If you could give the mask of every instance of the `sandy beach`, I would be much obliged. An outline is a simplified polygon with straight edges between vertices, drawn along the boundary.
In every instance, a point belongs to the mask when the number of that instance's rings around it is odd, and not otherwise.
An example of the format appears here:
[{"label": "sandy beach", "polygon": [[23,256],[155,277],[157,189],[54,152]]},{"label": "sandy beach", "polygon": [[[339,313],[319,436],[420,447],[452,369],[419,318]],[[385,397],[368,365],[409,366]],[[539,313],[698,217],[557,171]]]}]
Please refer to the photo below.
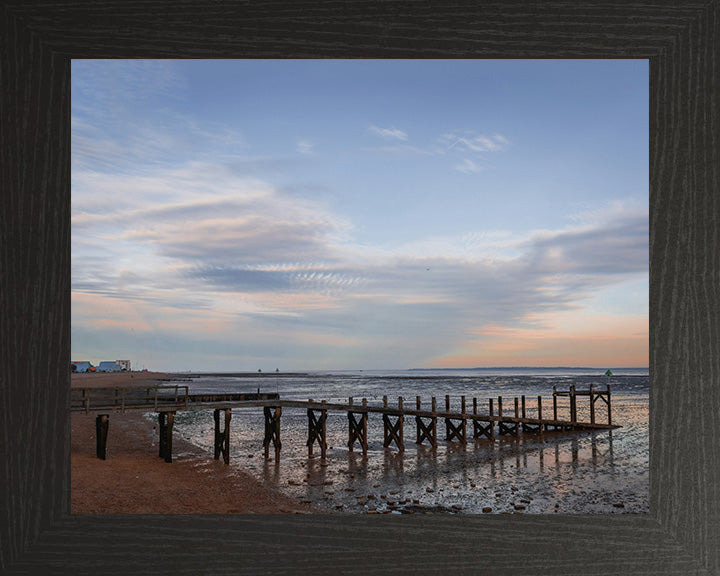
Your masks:
[{"label": "sandy beach", "polygon": [[[300,513],[313,512],[312,508],[263,485],[250,475],[213,458],[213,454],[191,445],[176,433],[173,439],[173,463],[167,463],[158,456],[157,441],[153,447],[153,423],[147,420],[139,410],[122,413],[111,413],[106,461],[96,458],[95,414],[72,413],[71,418],[71,514],[156,514]],[[170,375],[155,373],[73,374],[72,387],[129,386],[151,384],[159,380],[170,380]]]}]

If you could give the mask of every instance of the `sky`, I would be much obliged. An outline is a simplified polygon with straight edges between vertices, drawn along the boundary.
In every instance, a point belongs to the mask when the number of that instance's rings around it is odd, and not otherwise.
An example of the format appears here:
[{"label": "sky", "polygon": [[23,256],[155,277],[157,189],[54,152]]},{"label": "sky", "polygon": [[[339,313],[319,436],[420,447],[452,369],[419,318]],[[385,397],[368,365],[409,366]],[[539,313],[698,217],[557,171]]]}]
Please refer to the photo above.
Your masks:
[{"label": "sky", "polygon": [[131,360],[134,369],[177,371],[264,371],[529,366],[647,367],[649,336],[649,112],[647,60],[76,60],[72,62],[71,228],[72,232],[72,360]]}]

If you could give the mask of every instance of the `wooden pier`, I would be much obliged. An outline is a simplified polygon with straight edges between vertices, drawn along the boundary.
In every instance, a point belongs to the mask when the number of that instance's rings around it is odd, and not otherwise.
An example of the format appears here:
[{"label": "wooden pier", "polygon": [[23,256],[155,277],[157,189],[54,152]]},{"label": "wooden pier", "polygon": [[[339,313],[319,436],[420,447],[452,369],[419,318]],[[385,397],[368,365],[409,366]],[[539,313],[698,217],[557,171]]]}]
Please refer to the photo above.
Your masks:
[{"label": "wooden pier", "polygon": [[[233,408],[263,408],[265,427],[263,445],[265,458],[269,459],[270,445],[278,462],[281,450],[281,417],[284,409],[305,409],[308,417],[308,455],[312,456],[315,445],[319,447],[321,459],[327,456],[327,411],[346,412],[348,419],[348,450],[353,451],[356,441],[365,455],[368,450],[367,422],[370,414],[380,414],[383,422],[383,447],[390,448],[393,444],[401,454],[405,449],[405,417],[415,417],[416,445],[426,442],[434,448],[438,447],[437,420],[445,420],[445,441],[465,445],[468,441],[468,421],[472,421],[472,438],[494,441],[497,436],[541,435],[548,431],[572,431],[613,429],[621,427],[612,423],[610,384],[603,390],[596,390],[592,384],[588,390],[577,390],[575,386],[561,392],[553,387],[551,418],[544,418],[542,397],[538,395],[533,407],[525,396],[515,397],[512,412],[503,411],[503,396],[497,396],[497,414],[493,398],[488,399],[487,412],[480,412],[477,398],[472,398],[472,412],[467,412],[466,396],[460,396],[460,409],[451,410],[451,396],[445,396],[445,410],[437,410],[437,398],[432,397],[429,410],[423,408],[419,395],[413,408],[405,406],[403,397],[398,397],[396,407],[389,405],[388,397],[384,395],[381,406],[368,404],[366,397],[357,404],[352,396],[345,403],[330,403],[325,401],[281,400],[278,394],[264,393],[190,394],[187,386],[172,385],[128,388],[72,388],[71,411],[98,413],[96,419],[97,457],[105,459],[110,413],[130,410],[157,411],[159,427],[159,456],[167,462],[172,462],[172,434],[175,412],[186,410],[212,409],[215,423],[214,458],[229,463],[231,413]],[[588,398],[589,421],[578,420],[578,398]],[[607,422],[597,422],[596,404],[598,400],[605,404]],[[559,411],[565,412],[567,407],[558,405],[558,399],[568,398],[567,419],[559,417]]]}]

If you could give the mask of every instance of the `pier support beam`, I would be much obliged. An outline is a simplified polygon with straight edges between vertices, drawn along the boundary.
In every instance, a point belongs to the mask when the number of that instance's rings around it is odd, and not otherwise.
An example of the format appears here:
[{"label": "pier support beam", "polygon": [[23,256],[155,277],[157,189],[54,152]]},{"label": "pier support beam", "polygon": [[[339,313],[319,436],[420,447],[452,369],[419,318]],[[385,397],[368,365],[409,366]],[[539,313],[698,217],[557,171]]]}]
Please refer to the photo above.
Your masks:
[{"label": "pier support beam", "polygon": [[[348,421],[349,427],[348,446],[349,452],[353,451],[355,441],[358,441],[362,449],[363,455],[367,455],[368,446],[367,437],[367,421],[368,417],[367,412],[356,412],[348,411]],[[362,402],[363,409],[367,407],[367,399],[363,397]],[[351,397],[349,404],[352,406],[353,402]],[[356,415],[360,419],[356,421]]]},{"label": "pier support beam", "polygon": [[507,435],[511,434],[513,435],[517,433],[517,423],[511,422],[507,422],[502,420],[503,415],[503,411],[502,396],[498,396],[498,416],[501,420],[498,420],[498,433],[501,435]]},{"label": "pier support beam", "polygon": [[499,421],[498,426],[499,434],[504,435],[513,435],[518,436],[518,423],[510,421]]},{"label": "pier support beam", "polygon": [[316,410],[321,414],[317,418],[315,409],[310,408],[307,410],[308,420],[308,438],[307,442],[308,452],[308,456],[312,456],[313,452],[313,446],[316,440],[321,448],[321,458],[325,459],[327,450],[326,429],[327,409]]},{"label": "pier support beam", "polygon": [[265,434],[263,443],[264,449],[264,455],[265,459],[269,459],[269,447],[271,442],[273,443],[275,454],[275,458],[276,462],[279,461],[280,449],[281,449],[280,432],[280,420],[282,411],[282,407],[264,407],[265,427]]},{"label": "pier support beam", "polygon": [[[485,423],[478,420],[473,420],[473,437],[477,439],[481,436],[484,436],[489,439],[494,441],[495,436],[494,425],[494,420],[490,420]],[[489,399],[489,416],[493,417],[494,413],[493,404],[493,399]],[[474,397],[473,402],[473,413],[477,414],[476,405],[476,400]]]},{"label": "pier support beam", "polygon": [[172,463],[172,434],[175,412],[159,412],[159,456],[169,463]]},{"label": "pier support beam", "polygon": [[[416,443],[420,445],[426,439],[434,449],[437,447],[437,417],[430,417],[427,423],[421,416],[416,416]],[[421,408],[421,401],[419,395],[416,398],[416,408],[419,412]],[[436,409],[435,398],[433,398],[432,410],[434,413]]]},{"label": "pier support beam", "polygon": [[109,424],[109,415],[105,414],[101,414],[96,417],[96,452],[97,458],[105,460],[106,459],[107,439]]},{"label": "pier support beam", "polygon": [[230,431],[231,409],[224,409],[224,430],[220,430],[220,415],[221,409],[215,409],[214,412],[215,434],[214,441],[214,459],[218,460],[221,453],[225,464],[229,464],[229,445]]},{"label": "pier support beam", "polygon": [[575,386],[571,384],[569,393],[570,403],[570,419],[573,425],[577,422],[577,400]]},{"label": "pier support beam", "polygon": [[[522,429],[523,433],[540,433],[542,429],[542,424],[532,424],[522,422]],[[522,418],[526,418],[526,399],[523,394],[521,397],[521,412]]]},{"label": "pier support beam", "polygon": [[[403,423],[404,425],[404,414],[401,413],[396,416],[396,420],[393,422],[391,415],[383,413],[384,437],[384,447],[389,447],[392,442],[394,442],[400,452],[404,452]],[[402,397],[399,397],[398,401],[400,410],[402,410]],[[387,407],[387,396],[383,397],[385,407]]]},{"label": "pier support beam", "polygon": [[[446,430],[446,441],[452,441],[456,439],[462,444],[467,444],[466,435],[466,419],[462,418],[457,424],[451,418],[447,417],[445,418]],[[450,403],[449,396],[446,394],[446,413],[450,413]],[[463,395],[461,398],[462,403],[461,412],[465,414],[465,398]]]}]

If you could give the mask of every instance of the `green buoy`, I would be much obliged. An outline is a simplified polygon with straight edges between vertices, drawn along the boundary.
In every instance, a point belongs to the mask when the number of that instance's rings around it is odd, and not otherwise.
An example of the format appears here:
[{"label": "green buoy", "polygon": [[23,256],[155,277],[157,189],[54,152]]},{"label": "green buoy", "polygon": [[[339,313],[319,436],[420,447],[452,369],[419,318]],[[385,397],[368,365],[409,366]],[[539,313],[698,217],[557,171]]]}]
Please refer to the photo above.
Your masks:
[{"label": "green buoy", "polygon": [[611,370],[609,369],[605,372],[605,376],[612,376],[613,374]]}]

